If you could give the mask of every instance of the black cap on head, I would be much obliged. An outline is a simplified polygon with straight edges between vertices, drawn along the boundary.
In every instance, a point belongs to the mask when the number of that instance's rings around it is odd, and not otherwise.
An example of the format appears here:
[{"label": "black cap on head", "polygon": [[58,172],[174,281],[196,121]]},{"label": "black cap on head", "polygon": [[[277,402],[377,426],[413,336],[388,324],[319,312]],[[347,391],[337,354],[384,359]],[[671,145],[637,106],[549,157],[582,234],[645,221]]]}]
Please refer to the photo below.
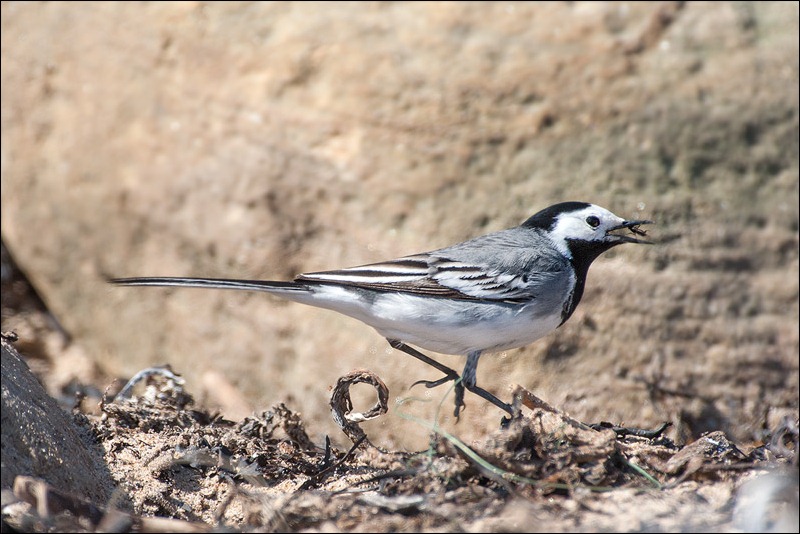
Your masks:
[{"label": "black cap on head", "polygon": [[568,201],[552,205],[540,211],[521,224],[521,226],[536,228],[547,230],[552,228],[558,215],[567,212],[578,211],[587,208],[591,204],[584,202],[572,201]]}]

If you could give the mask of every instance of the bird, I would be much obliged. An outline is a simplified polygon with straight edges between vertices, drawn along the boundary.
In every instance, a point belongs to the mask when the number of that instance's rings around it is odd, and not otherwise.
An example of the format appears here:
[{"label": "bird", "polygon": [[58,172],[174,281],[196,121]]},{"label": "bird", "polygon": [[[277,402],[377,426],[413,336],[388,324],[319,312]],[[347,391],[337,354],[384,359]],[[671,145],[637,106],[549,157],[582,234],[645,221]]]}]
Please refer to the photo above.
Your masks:
[{"label": "bird", "polygon": [[[587,202],[565,201],[546,207],[515,227],[486,234],[447,247],[381,262],[340,269],[299,274],[291,281],[172,277],[111,278],[110,283],[121,286],[184,287],[260,291],[300,303],[332,310],[357,319],[378,331],[391,346],[433,367],[444,374],[441,379],[416,381],[429,389],[453,381],[455,385],[455,419],[464,407],[464,389],[478,395],[513,416],[512,406],[477,385],[477,366],[481,355],[525,346],[556,330],[572,316],[583,295],[589,267],[602,253],[624,243],[654,244],[640,237],[648,235],[641,225],[654,223],[649,220],[627,220],[602,207]],[[465,356],[466,362],[461,374],[414,348],[440,353]]]}]

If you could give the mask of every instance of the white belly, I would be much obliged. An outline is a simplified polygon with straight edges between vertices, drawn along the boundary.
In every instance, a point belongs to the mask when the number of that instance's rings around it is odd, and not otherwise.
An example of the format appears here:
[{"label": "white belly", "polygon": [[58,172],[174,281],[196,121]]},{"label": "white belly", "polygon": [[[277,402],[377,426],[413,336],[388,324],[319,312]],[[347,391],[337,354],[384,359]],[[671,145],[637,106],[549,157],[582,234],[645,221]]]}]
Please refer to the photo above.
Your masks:
[{"label": "white belly", "polygon": [[525,305],[486,301],[457,300],[442,298],[433,298],[393,292],[378,293],[369,298],[335,286],[326,286],[295,300],[320,307],[331,309],[355,318],[373,327],[386,338],[399,340],[420,348],[446,354],[457,354],[464,355],[476,351],[492,352],[524,346],[542,337],[557,328],[561,322],[562,303],[534,300]]}]

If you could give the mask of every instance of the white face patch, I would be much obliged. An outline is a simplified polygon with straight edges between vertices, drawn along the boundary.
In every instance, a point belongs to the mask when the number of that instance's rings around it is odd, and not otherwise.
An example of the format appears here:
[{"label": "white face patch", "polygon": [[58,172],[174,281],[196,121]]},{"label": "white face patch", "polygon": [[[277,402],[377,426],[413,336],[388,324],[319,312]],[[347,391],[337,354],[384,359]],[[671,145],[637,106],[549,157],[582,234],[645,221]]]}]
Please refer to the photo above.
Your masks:
[{"label": "white face patch", "polygon": [[563,213],[557,216],[556,222],[549,235],[557,248],[566,256],[572,258],[566,240],[577,240],[590,242],[594,241],[601,242],[606,240],[608,231],[622,224],[624,220],[604,208],[594,205],[590,205],[586,208],[576,211]]}]

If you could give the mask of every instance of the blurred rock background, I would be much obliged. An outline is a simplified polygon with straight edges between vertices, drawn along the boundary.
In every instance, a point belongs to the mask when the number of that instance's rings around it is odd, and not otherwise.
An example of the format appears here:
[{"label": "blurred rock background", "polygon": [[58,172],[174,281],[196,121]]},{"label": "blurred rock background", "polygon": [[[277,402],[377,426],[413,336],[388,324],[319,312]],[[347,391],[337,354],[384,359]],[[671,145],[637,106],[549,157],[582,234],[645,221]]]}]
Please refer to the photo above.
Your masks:
[{"label": "blurred rock background", "polygon": [[[3,330],[17,329],[21,353],[47,358],[53,395],[76,383],[126,377],[151,364],[171,363],[201,398],[235,419],[283,400],[303,414],[317,443],[327,434],[344,444],[328,412],[329,387],[352,368],[368,368],[385,378],[394,398],[412,398],[366,428],[374,442],[389,447],[425,448],[427,432],[399,414],[433,418],[445,390],[406,389],[417,379],[438,379],[436,372],[394,350],[372,329],[343,316],[251,293],[108,287],[105,277],[163,275],[290,279],[296,273],[362,264],[431,249],[517,224],[541,208],[566,199],[591,201],[626,217],[654,218],[655,247],[620,247],[595,262],[578,312],[556,333],[526,348],[483,357],[478,382],[504,399],[517,382],[584,421],[605,420],[643,426],[673,421],[672,437],[683,441],[715,428],[738,440],[756,440],[785,417],[798,417],[798,6],[790,2],[348,3],[2,3],[2,240],[56,321],[34,320],[3,290]],[[465,416],[455,425],[449,396],[439,415],[446,427],[469,439],[498,424],[499,411],[469,394]],[[60,342],[42,342],[44,324],[61,324]],[[460,370],[463,358],[441,355],[442,362]]]}]

